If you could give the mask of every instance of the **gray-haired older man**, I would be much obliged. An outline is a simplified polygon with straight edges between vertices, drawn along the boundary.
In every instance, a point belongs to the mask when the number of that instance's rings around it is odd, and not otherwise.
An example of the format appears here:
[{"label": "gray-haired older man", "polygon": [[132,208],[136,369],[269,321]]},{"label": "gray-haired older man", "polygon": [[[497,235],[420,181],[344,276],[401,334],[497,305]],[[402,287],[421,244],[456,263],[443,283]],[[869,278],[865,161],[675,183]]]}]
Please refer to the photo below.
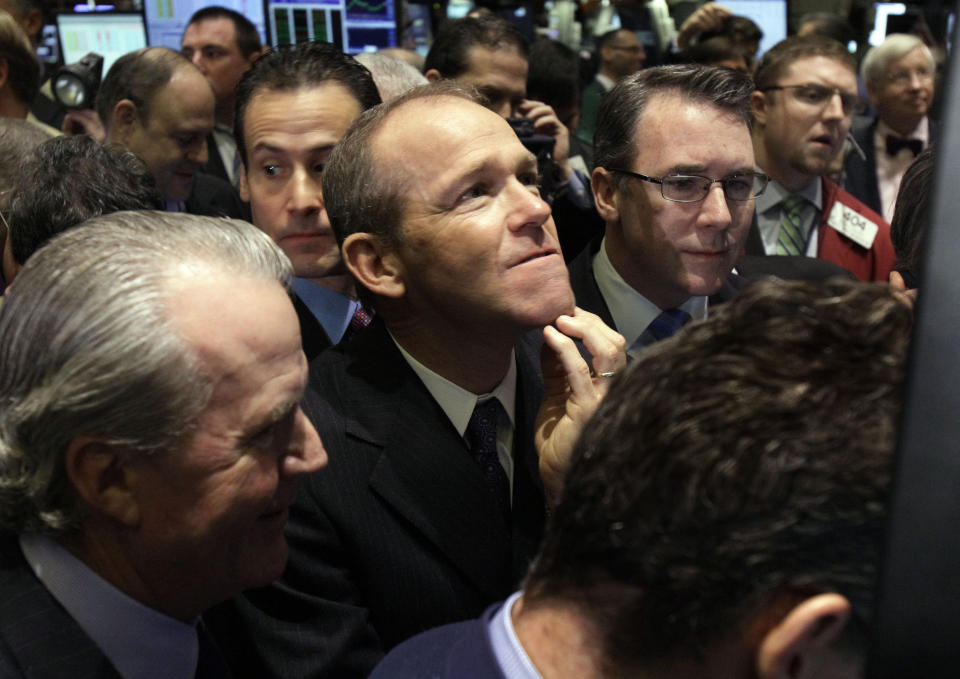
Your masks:
[{"label": "gray-haired older man", "polygon": [[203,610],[245,588],[269,582],[282,571],[288,554],[283,530],[299,474],[318,469],[326,459],[318,436],[297,406],[308,379],[296,315],[286,291],[291,265],[270,239],[246,223],[156,212],[124,212],[97,219],[57,237],[29,259],[0,312],[0,677],[166,677],[183,679],[229,676],[196,620]]}]

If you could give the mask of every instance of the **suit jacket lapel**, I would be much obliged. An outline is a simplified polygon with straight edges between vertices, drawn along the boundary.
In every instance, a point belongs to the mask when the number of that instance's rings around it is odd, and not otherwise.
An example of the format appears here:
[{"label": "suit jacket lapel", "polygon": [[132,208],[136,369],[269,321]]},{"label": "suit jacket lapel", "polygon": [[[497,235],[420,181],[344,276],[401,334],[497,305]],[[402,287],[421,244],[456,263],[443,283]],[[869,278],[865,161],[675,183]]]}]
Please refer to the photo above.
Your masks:
[{"label": "suit jacket lapel", "polygon": [[302,347],[308,361],[314,358],[325,349],[331,347],[332,343],[322,326],[304,302],[295,293],[291,292],[291,299],[300,322]]}]

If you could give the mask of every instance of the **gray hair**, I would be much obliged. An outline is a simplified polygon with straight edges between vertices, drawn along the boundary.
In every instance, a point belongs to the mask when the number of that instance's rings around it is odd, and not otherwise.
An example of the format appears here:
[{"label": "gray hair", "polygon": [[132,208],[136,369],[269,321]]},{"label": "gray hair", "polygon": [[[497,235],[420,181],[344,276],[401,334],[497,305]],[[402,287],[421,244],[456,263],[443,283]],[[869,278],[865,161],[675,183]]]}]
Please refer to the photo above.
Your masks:
[{"label": "gray hair", "polygon": [[864,58],[860,70],[861,77],[865,83],[877,84],[881,83],[891,62],[902,57],[917,48],[921,48],[931,67],[931,73],[935,68],[935,61],[931,51],[923,41],[917,36],[908,34],[891,34],[881,44],[870,49]]},{"label": "gray hair", "polygon": [[369,70],[378,89],[382,101],[388,101],[417,86],[422,85],[428,82],[425,76],[412,65],[400,59],[380,53],[364,53],[356,55],[355,59]]},{"label": "gray hair", "polygon": [[0,309],[0,527],[10,530],[62,533],[78,528],[80,517],[64,465],[66,448],[79,436],[87,435],[138,454],[155,454],[175,448],[186,438],[210,397],[212,386],[192,348],[178,332],[171,317],[173,302],[170,282],[202,271],[223,272],[257,280],[275,280],[288,288],[293,271],[290,262],[268,236],[244,221],[145,211],[115,213],[90,220],[81,227],[59,234],[29,259]]},{"label": "gray hair", "polygon": [[0,117],[0,210],[6,211],[9,207],[12,198],[22,172],[22,165],[25,158],[39,145],[51,138],[51,134],[39,126],[26,120],[6,117]]}]

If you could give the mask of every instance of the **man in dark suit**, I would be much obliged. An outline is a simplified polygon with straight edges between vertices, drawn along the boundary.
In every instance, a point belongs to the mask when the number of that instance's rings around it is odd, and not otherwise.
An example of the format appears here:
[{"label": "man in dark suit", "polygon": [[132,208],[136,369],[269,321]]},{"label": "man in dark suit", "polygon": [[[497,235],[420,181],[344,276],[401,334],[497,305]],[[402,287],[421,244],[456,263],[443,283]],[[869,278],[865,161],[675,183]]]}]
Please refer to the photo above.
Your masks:
[{"label": "man in dark suit", "polygon": [[191,16],[181,40],[181,52],[200,70],[210,83],[215,95],[215,127],[207,137],[208,161],[203,168],[204,172],[224,180],[239,189],[241,163],[233,133],[233,128],[237,85],[240,79],[262,53],[261,40],[256,28],[244,15],[219,5],[201,8]]},{"label": "man in dark suit", "polygon": [[571,262],[570,275],[578,305],[597,314],[626,337],[629,356],[636,356],[644,347],[671,334],[691,318],[701,319],[707,315],[708,296],[731,297],[742,284],[730,271],[742,250],[753,209],[753,197],[766,186],[766,176],[754,172],[754,158],[749,126],[752,85],[748,77],[732,70],[692,65],[677,65],[644,70],[622,80],[607,96],[599,112],[596,140],[597,165],[591,178],[597,208],[606,223],[605,235]]},{"label": "man in dark suit", "polygon": [[862,110],[863,103],[858,94],[854,60],[843,45],[822,36],[794,36],[779,43],[766,52],[754,76],[756,87],[752,100],[754,120],[753,138],[758,166],[772,178],[766,192],[756,200],[756,215],[745,245],[747,255],[785,255],[818,257],[848,269],[860,280],[886,282],[895,260],[886,220],[826,177],[841,152],[855,112]]},{"label": "man in dark suit", "polygon": [[931,51],[917,35],[893,34],[868,52],[861,66],[861,72],[877,116],[873,119],[861,117],[854,120],[851,133],[863,153],[863,157],[853,150],[845,160],[845,188],[888,221],[892,221],[899,185],[904,173],[918,154],[934,140],[935,128],[927,115],[933,102],[936,67]]},{"label": "man in dark suit", "polygon": [[155,212],[117,212],[62,233],[30,257],[0,309],[0,484],[0,675],[12,679],[162,677],[185,679],[226,679],[230,673],[198,618],[207,608],[248,587],[265,584],[281,573],[288,553],[283,531],[298,475],[321,467],[326,457],[316,433],[298,406],[308,378],[295,315],[286,293],[290,265],[273,243],[246,222]]},{"label": "man in dark suit", "polygon": [[125,55],[114,62],[98,90],[97,110],[106,132],[106,142],[119,144],[139,155],[155,178],[168,210],[249,220],[249,211],[228,183],[215,177],[201,174],[199,169],[208,161],[207,136],[214,126],[214,96],[211,87],[200,71],[178,52],[164,48],[145,48]]},{"label": "man in dark suit", "polygon": [[[331,466],[304,486],[290,515],[291,565],[275,586],[246,593],[218,621],[228,623],[217,635],[236,645],[246,677],[365,677],[385,651],[411,635],[438,624],[474,616],[516,586],[539,542],[548,498],[557,496],[576,422],[591,411],[606,387],[602,375],[592,379],[571,338],[581,340],[592,352],[597,373],[612,373],[624,364],[622,339],[592,315],[576,309],[549,209],[538,193],[536,158],[524,148],[508,124],[452,82],[415,90],[361,115],[335,149],[324,172],[324,194],[346,265],[377,312],[375,323],[351,341],[322,354],[311,366],[312,393],[304,404],[330,452]],[[538,418],[543,386],[523,338],[528,331],[556,322],[541,331],[546,345],[547,389]]]},{"label": "man in dark suit", "polygon": [[563,498],[551,516],[542,548],[521,590],[477,620],[448,625],[409,640],[389,654],[370,679],[568,679],[572,677],[618,677],[730,679],[860,678],[876,586],[911,318],[910,310],[884,287],[840,280],[825,284],[769,283],[752,286],[711,317],[652,349],[617,378],[575,447]]},{"label": "man in dark suit", "polygon": [[267,54],[246,73],[238,87],[235,135],[243,162],[240,187],[242,197],[250,203],[253,223],[278,243],[294,264],[294,303],[301,321],[303,348],[309,360],[370,319],[357,297],[353,279],[344,268],[326,211],[321,181],[324,166],[333,148],[359,113],[381,102],[370,72],[330,43],[317,42]]}]

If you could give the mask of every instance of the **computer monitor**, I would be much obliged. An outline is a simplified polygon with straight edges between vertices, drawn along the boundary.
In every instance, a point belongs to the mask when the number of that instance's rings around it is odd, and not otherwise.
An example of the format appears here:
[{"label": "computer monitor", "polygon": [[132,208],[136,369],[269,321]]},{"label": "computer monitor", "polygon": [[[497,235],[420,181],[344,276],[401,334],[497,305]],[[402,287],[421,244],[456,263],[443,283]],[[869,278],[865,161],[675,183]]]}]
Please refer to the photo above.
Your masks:
[{"label": "computer monitor", "polygon": [[151,46],[163,46],[179,51],[181,46],[181,38],[191,16],[198,10],[211,5],[222,6],[237,11],[251,21],[257,29],[262,41],[266,42],[263,0],[175,0],[144,0],[144,14],[146,21],[148,39]]},{"label": "computer monitor", "polygon": [[274,46],[289,45],[318,40],[333,43],[346,53],[353,54],[397,46],[397,34],[395,0],[267,0],[267,17],[269,29],[269,43]]},{"label": "computer monitor", "polygon": [[147,43],[143,17],[140,13],[93,12],[58,14],[56,18],[64,64],[75,63],[92,51],[104,57],[103,70],[104,77],[117,58],[132,51],[145,47]]},{"label": "computer monitor", "polygon": [[760,57],[774,45],[787,37],[788,0],[723,0],[720,4],[729,9],[734,15],[747,17],[756,23],[764,33],[756,57]]},{"label": "computer monitor", "polygon": [[895,16],[904,15],[907,11],[906,3],[890,2],[874,2],[874,25],[868,37],[868,41],[870,45],[875,46],[883,42],[888,32],[887,27],[890,16]]}]

